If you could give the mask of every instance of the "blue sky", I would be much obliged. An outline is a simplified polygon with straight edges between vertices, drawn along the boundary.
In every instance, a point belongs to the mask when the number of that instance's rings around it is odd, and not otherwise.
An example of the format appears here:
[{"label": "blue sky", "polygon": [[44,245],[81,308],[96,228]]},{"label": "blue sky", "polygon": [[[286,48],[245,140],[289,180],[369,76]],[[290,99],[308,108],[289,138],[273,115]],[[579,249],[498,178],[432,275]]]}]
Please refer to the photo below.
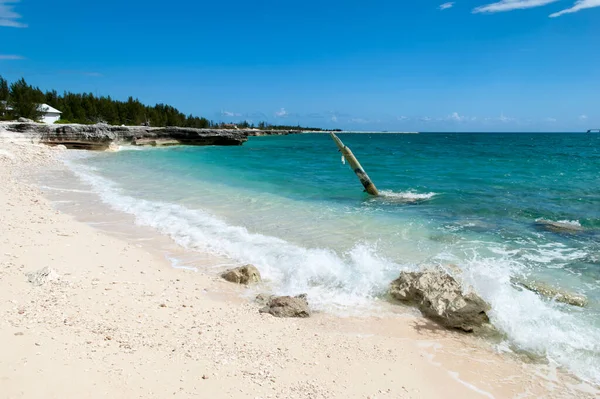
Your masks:
[{"label": "blue sky", "polygon": [[87,2],[67,0],[57,2],[0,0],[0,74],[11,81],[22,77],[43,89],[83,91],[125,99],[131,95],[146,103],[166,102],[186,112],[217,120],[249,120],[361,130],[436,131],[578,131],[600,127],[600,0],[511,0],[403,1],[307,0],[303,2],[261,1],[120,1]]}]

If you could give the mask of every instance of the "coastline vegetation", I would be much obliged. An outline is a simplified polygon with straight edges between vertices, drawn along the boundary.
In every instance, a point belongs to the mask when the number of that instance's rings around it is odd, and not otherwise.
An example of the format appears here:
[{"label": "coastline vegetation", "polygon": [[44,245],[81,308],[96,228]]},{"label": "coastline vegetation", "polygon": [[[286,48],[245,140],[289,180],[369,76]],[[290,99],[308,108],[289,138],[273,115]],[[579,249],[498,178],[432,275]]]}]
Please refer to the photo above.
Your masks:
[{"label": "coastline vegetation", "polygon": [[55,90],[43,92],[40,88],[28,84],[23,77],[15,82],[10,83],[0,76],[0,120],[13,120],[21,117],[38,121],[43,116],[38,105],[44,103],[61,111],[61,118],[57,123],[63,124],[72,123],[86,124],[105,123],[113,125],[127,125],[131,126],[142,125],[159,127],[170,126],[197,128],[233,129],[238,128],[242,129],[279,130],[320,131],[324,129],[285,125],[273,125],[266,122],[260,122],[256,125],[247,121],[241,121],[236,124],[217,122],[190,114],[186,115],[174,107],[166,104],[146,105],[130,96],[126,101],[115,100],[109,96],[96,96],[91,93],[74,93],[65,91],[61,95]]}]

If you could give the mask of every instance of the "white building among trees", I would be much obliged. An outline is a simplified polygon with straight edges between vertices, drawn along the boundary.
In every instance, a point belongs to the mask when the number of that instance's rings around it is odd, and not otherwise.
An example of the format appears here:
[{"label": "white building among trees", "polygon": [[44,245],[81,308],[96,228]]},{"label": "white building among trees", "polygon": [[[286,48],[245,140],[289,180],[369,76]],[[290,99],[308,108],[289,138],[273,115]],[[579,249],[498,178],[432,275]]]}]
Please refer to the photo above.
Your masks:
[{"label": "white building among trees", "polygon": [[38,112],[39,110],[42,114],[40,118],[40,121],[44,123],[51,124],[52,124],[59,120],[62,112],[46,104],[40,104],[38,107]]}]

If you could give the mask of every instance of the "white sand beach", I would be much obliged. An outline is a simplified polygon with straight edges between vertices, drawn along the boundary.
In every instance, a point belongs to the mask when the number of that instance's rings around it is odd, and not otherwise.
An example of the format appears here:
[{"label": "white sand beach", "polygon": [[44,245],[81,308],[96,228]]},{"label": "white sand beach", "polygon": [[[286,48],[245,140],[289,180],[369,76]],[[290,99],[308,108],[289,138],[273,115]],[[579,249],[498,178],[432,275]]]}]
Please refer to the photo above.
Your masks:
[{"label": "white sand beach", "polygon": [[[259,306],[243,295],[245,288],[225,282],[213,275],[174,268],[162,255],[134,242],[98,230],[57,209],[25,176],[58,161],[63,150],[14,140],[14,134],[0,137],[0,313],[0,398],[363,398],[594,398],[600,391],[547,364],[527,363],[513,354],[499,353],[483,338],[441,329],[410,310],[395,316],[343,318],[319,312],[308,319],[281,319],[258,312]],[[29,282],[26,274],[50,267],[49,281],[37,286]]]}]

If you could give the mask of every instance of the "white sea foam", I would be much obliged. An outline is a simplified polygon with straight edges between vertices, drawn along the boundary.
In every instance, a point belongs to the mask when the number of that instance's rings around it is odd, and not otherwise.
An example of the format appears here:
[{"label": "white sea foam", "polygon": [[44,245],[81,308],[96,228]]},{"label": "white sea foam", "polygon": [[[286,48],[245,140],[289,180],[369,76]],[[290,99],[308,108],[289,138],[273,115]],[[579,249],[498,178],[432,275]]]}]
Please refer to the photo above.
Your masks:
[{"label": "white sea foam", "polygon": [[469,261],[458,261],[463,271],[463,279],[475,289],[492,307],[490,318],[493,324],[508,336],[513,347],[535,353],[555,361],[586,380],[596,382],[600,382],[600,331],[593,325],[593,321],[585,319],[578,312],[574,312],[567,305],[545,300],[531,291],[516,289],[511,282],[511,277],[523,273],[526,269],[524,265],[508,257],[503,259],[493,258],[482,258],[474,254]]},{"label": "white sea foam", "polygon": [[[137,199],[124,194],[115,183],[100,176],[78,163],[72,169],[84,182],[92,186],[104,201],[117,210],[133,214],[138,224],[150,226],[171,237],[179,244],[192,250],[205,251],[227,256],[236,262],[256,264],[266,279],[271,281],[275,294],[290,294],[308,293],[312,308],[347,313],[371,309],[372,299],[384,293],[391,280],[402,270],[414,270],[417,266],[392,261],[379,255],[375,246],[368,243],[358,243],[343,254],[327,248],[305,248],[278,238],[250,232],[244,227],[230,225],[207,212],[169,203]],[[513,251],[495,249],[494,257],[482,258],[475,250],[470,255],[458,257],[452,253],[440,253],[437,258],[442,264],[454,263],[462,269],[462,278],[476,290],[492,307],[490,317],[494,325],[508,335],[511,346],[546,356],[586,379],[600,383],[600,331],[583,318],[566,310],[565,305],[542,299],[531,291],[517,289],[511,282],[511,277],[526,272],[526,266],[516,261]],[[561,243],[544,248],[549,251],[562,250]],[[566,256],[559,251],[551,256]],[[432,193],[422,195],[432,197]]]},{"label": "white sea foam", "polygon": [[582,227],[581,223],[577,220],[562,220],[554,221],[542,218],[537,218],[539,219],[535,219],[536,223],[548,225],[558,227],[572,228],[576,228],[578,229]]},{"label": "white sea foam", "polygon": [[132,145],[117,145],[112,151],[116,152],[129,151],[143,151],[149,149],[149,147],[136,146]]},{"label": "white sea foam", "polygon": [[389,190],[383,190],[379,192],[381,196],[387,198],[403,200],[414,201],[422,201],[427,200],[432,198],[437,194],[432,192],[428,193],[417,193],[413,191],[396,192]]},{"label": "white sea foam", "polygon": [[325,248],[305,248],[274,237],[249,232],[245,227],[229,225],[203,210],[194,210],[175,204],[138,199],[122,194],[114,182],[97,175],[85,166],[78,164],[71,168],[81,180],[92,186],[102,199],[114,209],[134,215],[138,224],[152,227],[169,236],[179,244],[188,249],[208,252],[229,257],[241,263],[251,263],[257,265],[266,279],[272,281],[277,294],[291,294],[308,293],[313,308],[320,309],[348,311],[352,309],[371,307],[372,299],[385,291],[391,277],[403,269],[409,269],[412,265],[401,265],[380,257],[369,243],[359,243],[344,254]]}]

